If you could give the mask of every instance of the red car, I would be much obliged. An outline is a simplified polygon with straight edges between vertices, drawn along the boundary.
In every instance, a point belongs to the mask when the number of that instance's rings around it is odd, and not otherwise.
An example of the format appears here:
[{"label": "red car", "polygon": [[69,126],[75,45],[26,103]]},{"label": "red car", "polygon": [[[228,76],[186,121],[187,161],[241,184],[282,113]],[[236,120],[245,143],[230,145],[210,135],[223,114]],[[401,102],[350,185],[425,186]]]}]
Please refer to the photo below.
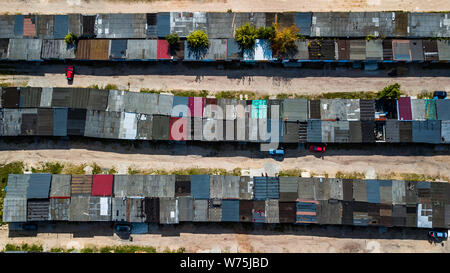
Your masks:
[{"label": "red car", "polygon": [[309,150],[312,152],[325,152],[325,146],[310,145]]},{"label": "red car", "polygon": [[74,73],[74,67],[73,65],[69,65],[68,67],[67,65],[66,72],[66,77],[68,81],[73,81]]}]

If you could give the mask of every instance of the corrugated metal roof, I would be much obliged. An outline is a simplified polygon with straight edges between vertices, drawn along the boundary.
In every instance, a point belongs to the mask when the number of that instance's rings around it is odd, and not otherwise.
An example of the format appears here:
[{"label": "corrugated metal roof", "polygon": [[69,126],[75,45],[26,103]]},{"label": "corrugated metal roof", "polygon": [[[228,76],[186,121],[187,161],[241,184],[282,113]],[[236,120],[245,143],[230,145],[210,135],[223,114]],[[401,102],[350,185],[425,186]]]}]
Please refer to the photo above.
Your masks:
[{"label": "corrugated metal roof", "polygon": [[[89,200],[90,196],[84,195],[79,195],[77,196],[72,196],[71,199],[69,210],[69,221],[81,221],[85,222],[89,221]],[[73,194],[73,189],[72,192]]]},{"label": "corrugated metal roof", "polygon": [[206,60],[213,60],[218,61],[227,59],[227,39],[209,39],[209,47],[205,57]]},{"label": "corrugated metal roof", "polygon": [[225,176],[222,185],[222,198],[225,199],[239,199],[239,186],[240,180],[238,176]]},{"label": "corrugated metal roof", "polygon": [[7,59],[8,54],[9,40],[10,39],[0,39],[0,59]]},{"label": "corrugated metal roof", "polygon": [[194,216],[193,221],[196,222],[204,222],[208,221],[209,218],[208,213],[208,200],[194,200]]},{"label": "corrugated metal roof", "polygon": [[438,61],[439,59],[438,49],[436,40],[424,40],[422,41],[423,45],[424,57],[425,61]]},{"label": "corrugated metal roof", "polygon": [[174,198],[160,198],[160,223],[163,224],[174,224],[178,223],[178,200]]},{"label": "corrugated metal roof", "polygon": [[82,20],[83,16],[80,14],[68,14],[68,31],[69,33],[73,33],[78,36],[81,36],[82,34],[82,27],[83,29]]},{"label": "corrugated metal roof", "polygon": [[159,223],[159,218],[160,218],[159,214],[160,210],[159,205],[159,198],[150,198],[146,197],[144,201],[145,209],[144,207],[144,212],[146,217],[145,222],[155,223]]},{"label": "corrugated metal roof", "polygon": [[53,135],[53,115],[54,117],[53,109],[46,109],[40,108],[39,110],[38,108],[37,121],[37,131],[36,135],[51,136]]},{"label": "corrugated metal roof", "polygon": [[42,40],[40,39],[10,39],[9,45],[8,56],[8,60],[22,60],[33,61],[40,60],[41,56]]},{"label": "corrugated metal roof", "polygon": [[319,120],[308,120],[307,133],[307,142],[311,142],[312,143],[316,142],[317,143],[322,142],[322,134],[321,129],[322,131],[321,121]]},{"label": "corrugated metal roof", "polygon": [[436,105],[437,119],[442,120],[450,120],[450,100],[436,100]]},{"label": "corrugated metal roof", "polygon": [[40,198],[49,198],[50,189],[50,185],[52,176],[51,174],[37,173],[33,173],[35,174],[30,174],[29,182],[29,185],[27,189],[27,199]]},{"label": "corrugated metal roof", "polygon": [[296,202],[280,202],[279,205],[279,222],[282,223],[292,223],[296,222]]},{"label": "corrugated metal roof", "polygon": [[422,40],[410,40],[410,45],[409,45],[411,53],[411,59],[414,61],[423,61],[424,59],[423,47]]},{"label": "corrugated metal roof", "polygon": [[157,38],[157,14],[159,13],[148,13],[146,14],[147,32],[147,37],[150,38]]},{"label": "corrugated metal roof", "polygon": [[194,218],[194,199],[190,196],[179,196],[181,197],[177,197],[178,203],[178,209],[179,214],[178,217],[180,222],[185,221],[191,222]]},{"label": "corrugated metal roof", "polygon": [[167,40],[158,39],[157,42],[157,59],[171,59],[172,57],[172,53],[174,53],[172,47],[168,42]]},{"label": "corrugated metal roof", "polygon": [[[438,40],[437,43],[439,56],[439,60],[450,60],[450,45],[449,41],[442,41]],[[449,26],[450,28],[450,23]],[[447,20],[449,20],[448,18]]]},{"label": "corrugated metal roof", "polygon": [[[64,199],[60,199],[54,198],[55,199],[50,199],[49,212],[49,216],[48,220],[51,221],[69,221],[70,211],[70,201],[72,201],[68,198]],[[70,191],[70,186],[69,189]]]},{"label": "corrugated metal roof", "polygon": [[7,196],[3,201],[3,214],[2,221],[5,222],[26,222],[27,220],[27,199],[24,197],[9,197]]},{"label": "corrugated metal roof", "polygon": [[408,17],[409,21],[408,36],[413,37],[446,37],[450,36],[450,29],[449,31],[450,23],[448,20],[448,13],[419,13],[411,12]]},{"label": "corrugated metal roof", "polygon": [[53,115],[54,113],[53,120],[53,135],[56,136],[67,136],[67,131],[68,113],[68,109],[66,108],[54,108],[53,111],[54,109]]},{"label": "corrugated metal roof", "polygon": [[383,60],[383,51],[382,40],[368,40],[370,41],[366,41],[366,59],[369,60]]},{"label": "corrugated metal roof", "polygon": [[127,205],[126,216],[127,222],[144,222],[146,218],[145,211],[145,198],[139,197],[132,197],[126,199],[126,207]]},{"label": "corrugated metal roof", "polygon": [[450,143],[450,121],[448,120],[446,121],[441,121],[441,139],[443,143]]},{"label": "corrugated metal roof", "polygon": [[37,36],[42,39],[53,39],[54,29],[54,23],[55,25],[54,19],[54,15],[40,15],[35,17],[37,22],[36,26],[37,32]]},{"label": "corrugated metal roof", "polygon": [[68,112],[67,133],[67,135],[79,135],[83,136],[85,131],[86,111],[85,109],[69,109]]},{"label": "corrugated metal roof", "polygon": [[40,104],[42,88],[38,87],[20,87],[20,107],[26,108],[29,107],[36,108],[40,106]]},{"label": "corrugated metal roof", "polygon": [[426,119],[425,112],[425,101],[422,99],[411,99],[412,117],[413,120],[424,120]]},{"label": "corrugated metal roof", "polygon": [[308,118],[308,101],[305,99],[285,99],[282,103],[282,117],[284,120],[291,121],[306,121]]},{"label": "corrugated metal roof", "polygon": [[191,195],[196,199],[209,199],[210,195],[210,188],[209,190],[210,184],[210,176],[208,175],[191,175]]},{"label": "corrugated metal roof", "polygon": [[441,142],[440,140],[441,132],[441,122],[438,120],[435,121],[429,120],[425,121],[413,121],[412,124],[412,138],[413,142],[424,143],[433,143],[437,144]]},{"label": "corrugated metal roof", "polygon": [[29,181],[30,175],[9,174],[8,177],[8,182],[6,194],[6,198],[26,198],[27,196],[27,189],[29,185]]},{"label": "corrugated metal roof", "polygon": [[147,30],[146,31],[147,22],[147,18],[146,14],[98,14],[96,17],[94,29],[95,33],[98,38],[146,38]]},{"label": "corrugated metal roof", "polygon": [[350,40],[350,44],[349,46],[350,52],[349,57],[350,55],[350,60],[365,60],[366,58],[366,41],[362,40]]},{"label": "corrugated metal roof", "polygon": [[52,177],[51,181],[50,194],[50,198],[70,198],[71,194],[71,175],[67,175],[53,174]]},{"label": "corrugated metal roof", "polygon": [[123,117],[121,118],[120,123],[119,139],[136,139],[137,133],[137,114],[135,113],[129,113],[125,112],[124,114],[123,112]]},{"label": "corrugated metal roof", "polygon": [[25,15],[24,18],[24,26],[23,35],[26,37],[36,37],[37,29],[37,16],[35,15]]},{"label": "corrugated metal roof", "polygon": [[170,121],[170,117],[161,115],[154,115],[153,118],[153,123],[152,136],[154,140],[169,140]]},{"label": "corrugated metal roof", "polygon": [[53,92],[53,88],[42,88],[42,90],[40,102],[40,107],[51,107],[52,101]]},{"label": "corrugated metal roof", "polygon": [[171,13],[167,12],[161,12],[157,13],[157,36],[160,37],[164,37],[171,33]]},{"label": "corrugated metal roof", "polygon": [[49,217],[49,207],[50,203],[48,199],[46,200],[28,200],[27,203],[27,221],[47,221]]},{"label": "corrugated metal roof", "polygon": [[113,175],[93,175],[92,190],[92,196],[110,196],[112,195],[113,185]]},{"label": "corrugated metal roof", "polygon": [[90,195],[92,191],[92,175],[72,175],[71,186],[71,192],[72,200],[75,195],[83,194],[84,195]]},{"label": "corrugated metal roof", "polygon": [[[127,205],[126,198],[118,197],[116,198],[112,198],[112,221],[120,221],[120,222],[128,220],[127,219]],[[158,220],[159,222],[159,217]]]},{"label": "corrugated metal roof", "polygon": [[69,24],[69,19],[68,15],[55,15],[54,18],[54,29],[53,38],[58,39],[64,39],[67,34],[68,34]]},{"label": "corrugated metal roof", "polygon": [[5,136],[16,136],[21,134],[21,125],[22,115],[20,109],[3,109],[2,112],[3,110],[2,135]]},{"label": "corrugated metal roof", "polygon": [[14,38],[17,34],[19,38],[23,33],[23,18],[22,21],[22,27],[18,27],[19,23],[16,23],[16,17],[18,17],[18,21],[20,22],[20,16],[24,16],[22,15],[15,15],[17,16],[9,15],[0,15],[0,37],[3,38]]},{"label": "corrugated metal roof", "polygon": [[157,40],[128,40],[127,49],[127,59],[143,59],[156,60],[157,58]]},{"label": "corrugated metal roof", "polygon": [[126,40],[111,40],[110,49],[109,53],[110,59],[125,59],[127,55],[127,47],[128,41]]},{"label": "corrugated metal roof", "polygon": [[222,203],[222,217],[221,221],[226,222],[239,222],[239,200],[223,200]]},{"label": "corrugated metal roof", "polygon": [[181,37],[185,37],[191,33],[195,30],[202,30],[207,31],[207,17],[205,12],[170,12],[170,33],[176,33]]}]

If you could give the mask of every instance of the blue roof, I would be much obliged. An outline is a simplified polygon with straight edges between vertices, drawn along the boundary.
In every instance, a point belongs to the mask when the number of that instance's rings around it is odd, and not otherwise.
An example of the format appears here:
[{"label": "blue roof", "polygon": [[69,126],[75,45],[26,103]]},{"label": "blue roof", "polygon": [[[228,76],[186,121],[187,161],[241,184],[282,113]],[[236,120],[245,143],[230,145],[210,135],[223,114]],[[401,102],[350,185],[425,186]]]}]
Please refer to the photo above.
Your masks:
[{"label": "blue roof", "polygon": [[53,33],[54,39],[63,39],[68,33],[68,16],[66,15],[55,15],[54,20],[54,35]]},{"label": "blue roof", "polygon": [[208,175],[191,175],[191,194],[194,199],[209,199],[210,195],[210,176]]},{"label": "blue roof", "polygon": [[[187,117],[188,111],[189,109],[188,105],[189,97],[176,96],[175,95],[173,99],[172,116],[175,117]],[[178,107],[176,111],[178,111],[177,113],[173,112],[175,111],[174,108],[179,105],[184,106],[186,107]]]},{"label": "blue roof", "polygon": [[127,50],[127,44],[128,40],[122,39],[113,39],[115,40],[111,40],[110,49],[110,58],[113,59],[124,59],[126,58]]},{"label": "blue roof", "polygon": [[310,36],[311,32],[311,19],[312,13],[310,12],[304,12],[300,13],[295,13],[294,17],[294,21],[295,25],[299,28],[300,32],[300,34],[308,36]]},{"label": "blue roof", "polygon": [[52,174],[36,173],[30,175],[29,184],[27,191],[27,199],[38,198],[49,198],[51,180]]},{"label": "blue roof", "polygon": [[231,200],[224,199],[226,200],[222,200],[222,221],[237,222],[239,222],[239,201],[238,199],[234,200],[235,199]]},{"label": "blue roof", "polygon": [[53,123],[53,135],[56,136],[67,136],[67,127],[68,109],[66,108],[54,108]]},{"label": "blue roof", "polygon": [[14,36],[17,37],[23,37],[24,29],[24,15],[15,15],[14,18]]},{"label": "blue roof", "polygon": [[438,99],[436,101],[437,119],[442,120],[450,120],[450,99]]},{"label": "blue roof", "polygon": [[166,12],[162,13],[158,13],[157,16],[157,36],[160,37],[164,37],[169,34],[170,34],[170,14],[169,12]]},{"label": "blue roof", "polygon": [[366,184],[367,200],[370,203],[381,203],[380,192],[380,181],[378,180],[366,180]]},{"label": "blue roof", "polygon": [[425,121],[412,121],[412,141],[418,143],[433,143],[437,144],[441,142],[441,120],[427,120]]},{"label": "blue roof", "polygon": [[265,177],[253,177],[254,187],[254,199],[257,200],[266,200],[267,198],[267,178]]},{"label": "blue roof", "polygon": [[277,177],[267,177],[267,199],[279,199],[279,178]]},{"label": "blue roof", "polygon": [[252,214],[253,216],[252,218],[253,222],[258,223],[264,223],[265,221],[265,216],[263,211],[263,213],[255,211],[254,210]]},{"label": "blue roof", "polygon": [[296,205],[297,211],[310,212],[316,212],[317,210],[317,205],[315,203],[307,202],[297,202]]}]

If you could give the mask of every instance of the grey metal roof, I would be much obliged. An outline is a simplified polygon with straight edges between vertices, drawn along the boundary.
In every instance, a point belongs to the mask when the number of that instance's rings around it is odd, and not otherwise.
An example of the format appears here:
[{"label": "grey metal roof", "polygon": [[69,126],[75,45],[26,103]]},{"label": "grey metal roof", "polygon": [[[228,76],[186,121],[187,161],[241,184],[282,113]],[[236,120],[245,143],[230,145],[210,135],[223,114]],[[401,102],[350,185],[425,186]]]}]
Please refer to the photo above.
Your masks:
[{"label": "grey metal roof", "polygon": [[411,52],[411,59],[414,61],[423,61],[424,59],[423,45],[422,40],[410,40],[410,45],[409,45]]},{"label": "grey metal roof", "polygon": [[350,43],[349,48],[350,52],[349,54],[350,60],[365,60],[366,58],[366,41],[362,40],[350,40]]},{"label": "grey metal roof", "polygon": [[149,197],[175,197],[175,175],[146,175],[143,186],[144,188],[144,196]]},{"label": "grey metal roof", "polygon": [[176,224],[179,222],[178,215],[178,200],[175,198],[169,198],[163,197],[165,198],[160,198],[160,223],[163,224]]},{"label": "grey metal roof", "polygon": [[388,119],[387,121],[386,119],[386,129],[385,140],[388,142],[400,142],[399,127],[399,121],[395,120]]},{"label": "grey metal roof", "polygon": [[8,60],[24,60],[31,61],[40,60],[42,41],[41,39],[10,39],[9,45],[8,56]]},{"label": "grey metal roof", "polygon": [[21,109],[3,109],[3,122],[2,127],[3,130],[2,135],[5,136],[16,136],[21,134],[22,113]]},{"label": "grey metal roof", "polygon": [[210,43],[207,53],[205,57],[206,60],[213,60],[218,61],[227,59],[227,39],[209,39],[209,43]]},{"label": "grey metal roof", "polygon": [[307,141],[310,142],[314,143],[315,142],[322,142],[322,131],[321,120],[308,120],[307,129]]},{"label": "grey metal roof", "polygon": [[33,173],[35,174],[30,174],[29,182],[29,185],[27,189],[27,197],[28,199],[37,198],[49,198],[51,180],[52,176],[51,174],[37,173]]},{"label": "grey metal roof", "polygon": [[69,33],[73,33],[78,36],[81,36],[82,34],[82,15],[80,14],[68,14],[68,31]]},{"label": "grey metal roof", "polygon": [[124,197],[116,197],[111,199],[113,200],[111,201],[112,205],[112,221],[117,221],[121,222],[123,221],[127,221],[127,205],[126,198]]},{"label": "grey metal roof", "polygon": [[412,12],[408,14],[409,23],[408,32],[408,37],[446,37],[450,36],[450,30],[449,13],[416,13]]},{"label": "grey metal roof", "polygon": [[[16,27],[15,24],[15,16],[11,15],[0,15],[0,38],[13,38],[16,36],[16,32],[18,35],[22,34],[23,36],[23,22],[22,25],[21,31],[20,32],[20,27]],[[17,32],[14,31],[17,30]]]},{"label": "grey metal roof", "polygon": [[153,115],[139,114],[137,116],[137,134],[136,139],[152,140],[152,130],[153,124],[152,126],[153,119]]},{"label": "grey metal roof", "polygon": [[145,211],[145,199],[141,197],[131,197],[133,198],[128,198],[126,199],[127,207],[127,222],[144,222],[146,218]]},{"label": "grey metal roof", "polygon": [[72,201],[68,198],[63,199],[57,198],[51,198],[50,201],[49,212],[49,216],[48,220],[53,221],[69,221],[70,209],[70,201]]},{"label": "grey metal roof", "polygon": [[251,17],[250,13],[229,13],[208,12],[206,15],[207,25],[206,23],[208,37],[213,39],[220,38],[234,38],[234,33],[236,29],[250,21]]},{"label": "grey metal roof", "polygon": [[158,99],[158,114],[163,115],[170,116],[172,108],[174,96],[162,94],[159,94]]},{"label": "grey metal roof", "polygon": [[383,60],[383,51],[382,40],[368,40],[370,41],[366,41],[366,60]]},{"label": "grey metal roof", "polygon": [[88,93],[89,97],[87,107],[87,109],[92,110],[106,110],[108,105],[109,90],[104,90],[94,89],[90,88]]},{"label": "grey metal roof", "polygon": [[143,59],[156,60],[157,58],[157,40],[128,40],[127,45],[127,59]]},{"label": "grey metal roof", "polygon": [[222,199],[223,197],[223,186],[225,178],[225,176],[219,175],[211,175],[210,178],[210,198],[213,199]]},{"label": "grey metal roof", "polygon": [[40,102],[40,107],[51,107],[52,102],[53,88],[42,88],[42,90]]},{"label": "grey metal roof", "polygon": [[450,100],[446,100],[436,100],[436,105],[437,119],[440,120],[450,120]]},{"label": "grey metal roof", "polygon": [[90,220],[89,218],[90,214],[89,215],[90,203],[90,196],[82,195],[78,195],[76,196],[72,196],[69,208],[69,221],[79,221],[86,222]]},{"label": "grey metal roof", "polygon": [[302,12],[300,13],[298,12],[294,14],[294,21],[295,25],[299,28],[300,32],[299,33],[306,36],[310,36],[311,34],[311,21],[312,13],[310,12]]},{"label": "grey metal roof", "polygon": [[187,221],[191,222],[194,218],[194,198],[190,196],[179,196],[181,197],[177,197],[178,203],[178,219],[181,223],[183,221]]},{"label": "grey metal roof", "polygon": [[56,136],[67,136],[67,129],[68,113],[68,109],[66,108],[54,108],[53,125],[53,135]]},{"label": "grey metal roof", "polygon": [[37,22],[36,23],[36,27],[37,37],[41,38],[42,39],[53,39],[55,21],[54,20],[54,15],[40,15],[35,17]]},{"label": "grey metal roof", "polygon": [[422,99],[411,99],[411,103],[412,117],[413,120],[424,120],[426,119],[425,112],[425,101]]},{"label": "grey metal roof", "polygon": [[437,43],[439,56],[439,60],[450,60],[450,45],[449,41],[442,41],[438,40]]},{"label": "grey metal roof", "polygon": [[441,134],[440,129],[441,131],[441,125],[439,120],[433,121],[435,120],[428,120],[426,121],[413,121],[412,124],[412,138],[413,142],[424,143],[435,143],[437,144],[441,142],[440,139]]},{"label": "grey metal roof", "polygon": [[209,219],[207,219],[211,222],[220,222],[222,219],[222,201],[224,200],[216,199],[213,199],[209,200],[209,207],[208,211]]},{"label": "grey metal roof", "polygon": [[366,182],[361,180],[353,180],[353,197],[354,201],[367,202],[367,195]]},{"label": "grey metal roof", "polygon": [[[185,37],[195,30],[202,30],[207,31],[207,17],[205,12],[170,12],[170,33],[176,33],[181,37]],[[159,24],[159,19],[158,22]]]},{"label": "grey metal roof", "polygon": [[359,99],[321,99],[320,101],[321,107],[321,111],[320,115],[322,120],[352,120],[352,121],[360,119],[360,108]]},{"label": "grey metal roof", "polygon": [[282,103],[282,117],[284,120],[291,121],[306,121],[308,117],[308,101],[305,99],[285,99]]},{"label": "grey metal roof", "polygon": [[9,40],[9,39],[0,38],[0,59],[7,59],[8,54]]},{"label": "grey metal roof", "polygon": [[196,222],[207,222],[209,218],[208,213],[208,200],[199,200],[195,199],[193,203],[194,203],[193,210],[194,210],[194,214],[193,221]]},{"label": "grey metal roof", "polygon": [[70,197],[71,193],[71,175],[70,175],[53,174],[52,177],[51,182],[50,193],[49,197]]},{"label": "grey metal roof", "polygon": [[227,40],[227,59],[238,60],[240,60],[242,56],[242,52],[240,48],[238,43],[233,39],[235,38],[231,38]]},{"label": "grey metal roof", "polygon": [[26,197],[18,197],[10,196],[6,195],[8,196],[3,200],[3,214],[2,221],[5,222],[26,222],[27,220],[27,201]]},{"label": "grey metal roof", "polygon": [[154,141],[155,140],[169,140],[170,122],[170,117],[168,116],[158,115],[154,115],[153,118],[153,127],[152,132]]},{"label": "grey metal roof", "polygon": [[444,143],[450,143],[450,120],[446,120],[448,121],[441,121],[441,141]]},{"label": "grey metal roof", "polygon": [[146,38],[146,31],[147,21],[146,14],[97,14],[95,22],[94,30],[97,38]]},{"label": "grey metal roof", "polygon": [[25,107],[23,108],[31,107],[36,108],[40,106],[40,104],[42,88],[30,87],[20,87],[20,107]]},{"label": "grey metal roof", "polygon": [[223,199],[239,199],[239,186],[240,180],[238,176],[225,176],[222,185],[222,191]]}]

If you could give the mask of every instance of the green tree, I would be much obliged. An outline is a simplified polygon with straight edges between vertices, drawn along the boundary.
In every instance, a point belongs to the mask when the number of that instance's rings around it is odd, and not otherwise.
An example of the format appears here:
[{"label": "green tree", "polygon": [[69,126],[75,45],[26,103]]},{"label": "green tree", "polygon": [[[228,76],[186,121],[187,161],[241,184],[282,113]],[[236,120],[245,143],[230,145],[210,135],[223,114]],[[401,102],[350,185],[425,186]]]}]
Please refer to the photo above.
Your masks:
[{"label": "green tree", "polygon": [[299,30],[295,25],[293,25],[287,28],[281,29],[279,28],[278,24],[275,24],[274,29],[275,27],[275,34],[272,39],[270,39],[272,50],[273,50],[275,55],[278,54],[285,54],[290,50],[295,48],[295,43],[299,38],[298,34]]},{"label": "green tree", "polygon": [[197,30],[191,33],[186,37],[189,47],[193,49],[200,49],[207,48],[209,45],[209,40],[207,34],[202,30]]},{"label": "green tree", "polygon": [[167,40],[170,45],[174,45],[177,44],[180,38],[179,37],[176,33],[171,33],[173,34],[169,34],[164,38]]},{"label": "green tree", "polygon": [[248,49],[253,47],[255,43],[255,41],[258,37],[258,32],[254,26],[250,25],[250,23],[247,23],[236,29],[235,33],[234,38],[241,48],[242,49]]},{"label": "green tree", "polygon": [[68,44],[74,44],[78,39],[78,38],[75,34],[71,33],[68,33],[65,37],[65,42]]},{"label": "green tree", "polygon": [[275,31],[275,27],[274,26],[270,26],[268,27],[262,27],[258,28],[257,33],[258,40],[259,39],[266,39],[270,40],[274,38],[276,33]]},{"label": "green tree", "polygon": [[384,88],[379,92],[377,94],[377,98],[382,99],[396,99],[400,98],[401,93],[402,94],[400,90],[400,84],[396,83],[393,84],[388,86]]}]

